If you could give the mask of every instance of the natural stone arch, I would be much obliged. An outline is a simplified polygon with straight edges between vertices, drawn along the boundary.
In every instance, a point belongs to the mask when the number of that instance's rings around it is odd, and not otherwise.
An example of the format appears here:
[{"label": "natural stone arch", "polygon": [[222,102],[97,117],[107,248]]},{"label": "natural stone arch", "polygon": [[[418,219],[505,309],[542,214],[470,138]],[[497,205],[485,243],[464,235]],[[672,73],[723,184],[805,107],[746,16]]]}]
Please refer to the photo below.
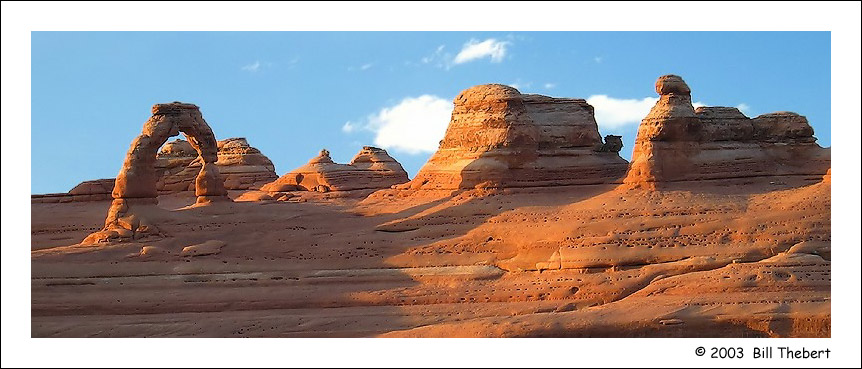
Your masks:
[{"label": "natural stone arch", "polygon": [[141,134],[133,140],[116,180],[112,194],[113,200],[103,230],[88,236],[84,243],[107,242],[117,238],[137,238],[139,232],[154,232],[154,227],[146,222],[141,215],[141,211],[133,211],[132,207],[140,208],[158,203],[156,186],[158,179],[155,169],[155,161],[158,150],[168,139],[182,132],[194,149],[198,152],[202,165],[195,181],[195,193],[197,197],[196,204],[205,204],[215,201],[230,201],[218,168],[215,163],[218,159],[218,145],[213,132],[200,113],[199,107],[193,104],[175,102],[167,104],[155,104],[152,109],[152,115],[145,123]]},{"label": "natural stone arch", "polygon": [[195,182],[195,193],[198,198],[197,202],[202,203],[224,198],[227,194],[216,165],[218,149],[217,142],[211,129],[202,116],[197,105],[176,103],[154,105],[152,109],[153,116],[144,124],[142,134],[133,140],[114,186],[113,199],[128,198],[157,198],[156,183],[158,179],[154,166],[158,150],[169,138],[184,133],[188,141],[198,153],[203,163]]}]

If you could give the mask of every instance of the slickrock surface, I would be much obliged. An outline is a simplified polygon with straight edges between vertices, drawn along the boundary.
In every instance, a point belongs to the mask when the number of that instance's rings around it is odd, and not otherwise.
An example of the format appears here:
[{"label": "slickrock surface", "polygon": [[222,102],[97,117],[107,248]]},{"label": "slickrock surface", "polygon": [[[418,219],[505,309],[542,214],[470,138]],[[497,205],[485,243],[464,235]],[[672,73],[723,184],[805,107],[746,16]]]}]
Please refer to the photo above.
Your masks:
[{"label": "slickrock surface", "polygon": [[554,98],[540,95],[522,94],[514,88],[497,84],[473,86],[455,97],[451,121],[438,150],[420,170],[410,183],[401,188],[436,190],[468,189],[478,187],[504,188],[607,183],[619,182],[625,174],[628,163],[617,154],[623,145],[619,139],[605,146],[596,125],[593,108],[582,99]]},{"label": "slickrock surface", "polygon": [[333,162],[328,151],[323,149],[317,157],[313,158],[305,165],[293,170],[274,181],[263,186],[260,190],[268,192],[303,191],[316,191],[320,192],[364,190],[389,188],[394,185],[404,183],[408,181],[407,173],[400,164],[383,149],[369,146],[365,146],[354,157],[349,164],[340,164]]},{"label": "slickrock surface", "polygon": [[[627,167],[617,154],[619,137],[600,138],[588,104],[525,94],[501,85],[476,86],[459,96],[446,139],[415,181],[366,196],[340,196],[358,183],[376,183],[380,171],[400,171],[400,166],[380,149],[366,148],[348,165],[333,163],[326,152],[269,185],[269,191],[233,192],[236,200],[193,206],[200,201],[187,190],[155,197],[155,178],[133,192],[115,192],[113,202],[32,203],[31,286],[31,329],[33,337],[548,337],[830,337],[831,331],[831,173],[828,150],[818,149],[802,116],[780,113],[749,119],[730,108],[691,109],[688,87],[678,78],[665,78],[658,89],[663,98],[642,124],[639,136],[640,155],[638,185],[621,182]],[[179,106],[175,117],[156,115],[150,120],[180,127],[199,110]],[[798,155],[800,171],[767,167],[762,159]],[[758,164],[767,175],[727,176],[727,170]],[[691,178],[662,166],[667,159],[691,166]],[[103,243],[78,242],[91,232],[104,235]],[[134,172],[141,167],[128,159],[125,171]],[[179,143],[168,152],[188,150]],[[99,227],[109,206],[105,230]],[[674,157],[673,150],[693,150]]]},{"label": "slickrock surface", "polygon": [[750,119],[733,107],[701,107],[695,110],[691,102],[691,90],[680,76],[667,75],[659,78],[656,84],[656,90],[660,95],[660,99],[639,126],[630,169],[625,180],[630,185],[653,188],[666,182],[763,176],[780,176],[797,175],[810,177],[815,180],[823,175],[830,166],[830,150],[817,145],[813,130],[805,117],[791,112],[781,112],[766,114]]},{"label": "slickrock surface", "polygon": [[[772,184],[754,179],[728,186],[723,183],[699,183],[659,192],[619,189],[614,184],[526,190],[505,190],[491,195],[475,189],[437,198],[336,199],[304,202],[238,202],[188,208],[196,199],[185,193],[163,196],[158,206],[171,214],[157,223],[162,236],[96,246],[72,245],[101,220],[108,202],[33,205],[32,302],[32,334],[36,337],[202,336],[343,337],[382,335],[452,337],[477,336],[705,336],[716,337],[783,336],[824,337],[830,333],[830,203],[828,182],[809,185],[792,180]],[[190,257],[181,255],[184,248],[214,240],[228,244],[215,254]],[[795,248],[809,259],[774,258]],[[161,251],[140,256],[143,246],[157,246]],[[668,319],[682,319],[683,324],[659,324]]]}]

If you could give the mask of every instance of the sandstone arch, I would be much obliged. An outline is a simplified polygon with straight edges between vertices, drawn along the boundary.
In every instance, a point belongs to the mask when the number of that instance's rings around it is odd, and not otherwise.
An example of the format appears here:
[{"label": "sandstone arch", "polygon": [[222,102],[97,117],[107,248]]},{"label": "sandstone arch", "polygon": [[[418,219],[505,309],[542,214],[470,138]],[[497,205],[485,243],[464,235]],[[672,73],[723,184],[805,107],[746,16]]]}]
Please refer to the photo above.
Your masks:
[{"label": "sandstone arch", "polygon": [[155,173],[154,166],[157,150],[171,137],[183,132],[192,146],[197,151],[203,162],[201,169],[195,180],[195,193],[198,198],[197,202],[202,203],[224,198],[227,194],[216,166],[218,148],[216,139],[211,129],[202,116],[197,105],[176,103],[154,105],[152,109],[153,115],[145,124],[141,135],[133,140],[115,184],[112,195],[114,199],[135,198],[157,198],[156,183],[158,179]]},{"label": "sandstone arch", "polygon": [[[195,180],[195,193],[197,197],[197,204],[204,204],[215,201],[230,201],[218,168],[215,163],[218,159],[218,145],[213,132],[200,113],[199,107],[193,104],[176,102],[165,104],[155,104],[152,109],[152,115],[145,123],[141,134],[133,140],[127,153],[122,167],[115,181],[112,194],[113,200],[103,230],[90,235],[85,239],[84,243],[106,242],[118,238],[136,238],[139,233],[153,232],[154,227],[146,222],[140,212],[148,212],[145,206],[158,204],[156,183],[158,179],[154,166],[158,150],[168,139],[182,132],[198,154],[203,164]],[[132,210],[135,206],[140,210]]]}]

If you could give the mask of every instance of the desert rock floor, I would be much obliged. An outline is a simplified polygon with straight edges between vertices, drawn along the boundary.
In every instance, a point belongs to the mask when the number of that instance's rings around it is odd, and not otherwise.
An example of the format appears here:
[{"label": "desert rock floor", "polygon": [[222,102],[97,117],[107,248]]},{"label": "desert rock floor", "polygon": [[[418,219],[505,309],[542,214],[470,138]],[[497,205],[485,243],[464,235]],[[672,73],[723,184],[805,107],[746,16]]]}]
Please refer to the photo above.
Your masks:
[{"label": "desert rock floor", "polygon": [[[779,177],[676,184],[652,192],[608,185],[444,192],[392,190],[357,195],[302,193],[288,201],[240,201],[193,208],[193,195],[161,195],[157,225],[162,235],[106,246],[83,246],[77,244],[103,224],[109,201],[32,204],[31,323],[33,337],[358,337],[362,336],[433,337],[824,337],[830,336],[830,184],[811,177]],[[194,254],[182,255],[184,247],[202,244]],[[245,199],[254,194],[235,192],[230,197]]]}]

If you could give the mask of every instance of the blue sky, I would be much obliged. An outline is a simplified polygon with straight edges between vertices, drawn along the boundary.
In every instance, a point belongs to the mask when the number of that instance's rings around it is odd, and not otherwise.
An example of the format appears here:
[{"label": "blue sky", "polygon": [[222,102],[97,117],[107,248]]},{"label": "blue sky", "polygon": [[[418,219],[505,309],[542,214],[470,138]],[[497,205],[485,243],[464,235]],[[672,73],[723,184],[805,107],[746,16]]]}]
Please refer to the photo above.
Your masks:
[{"label": "blue sky", "polygon": [[638,123],[655,100],[654,80],[662,74],[679,74],[691,85],[694,102],[714,106],[737,106],[750,116],[776,111],[794,111],[808,117],[821,146],[830,146],[830,32],[31,32],[32,193],[65,192],[83,180],[116,177],[131,140],[139,134],[153,104],[174,101],[197,103],[218,138],[245,137],[273,161],[279,176],[303,164],[322,148],[328,148],[336,162],[347,162],[364,145],[384,146],[413,176],[433,152],[446,127],[452,99],[461,91],[476,84],[501,83],[516,86],[521,92],[587,99],[596,106],[600,134],[622,134],[625,146],[620,155],[629,160]]}]

